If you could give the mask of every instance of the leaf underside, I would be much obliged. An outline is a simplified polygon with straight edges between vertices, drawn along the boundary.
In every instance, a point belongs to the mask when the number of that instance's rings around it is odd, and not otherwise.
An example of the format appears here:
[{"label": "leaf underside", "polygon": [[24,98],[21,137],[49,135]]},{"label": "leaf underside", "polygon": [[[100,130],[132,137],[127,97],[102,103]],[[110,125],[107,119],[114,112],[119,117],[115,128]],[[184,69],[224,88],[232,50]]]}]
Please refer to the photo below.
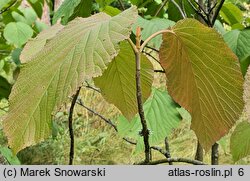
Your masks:
[{"label": "leaf underside", "polygon": [[249,66],[247,72],[245,76],[244,87],[244,97],[243,95],[244,101],[244,113],[247,117],[248,120],[250,120],[250,68]]},{"label": "leaf underside", "polygon": [[20,59],[22,63],[26,63],[32,59],[37,53],[43,49],[45,45],[48,40],[53,38],[58,32],[64,28],[64,26],[60,24],[56,24],[50,28],[43,31],[35,38],[30,40],[25,46],[22,51],[21,56],[20,54]]},{"label": "leaf underside", "polygon": [[[107,101],[114,104],[123,114],[129,120],[133,118],[138,111],[137,104],[136,94],[136,90],[135,71],[136,71],[135,56],[131,47],[128,42],[122,42],[120,45],[120,50],[118,56],[110,63],[108,67],[104,72],[102,76],[94,79],[95,85],[101,89],[101,93]],[[141,55],[141,81],[142,93],[143,103],[148,98],[151,92],[151,88],[153,80],[153,67],[151,63],[145,55]]]},{"label": "leaf underside", "polygon": [[9,144],[15,153],[24,148],[30,145],[35,144],[43,140],[51,134],[51,118],[52,114],[61,104],[67,100],[70,95],[74,94],[78,87],[87,79],[101,75],[103,70],[107,68],[107,64],[117,55],[118,43],[123,40],[128,38],[130,33],[131,25],[136,20],[137,14],[136,8],[133,7],[114,17],[111,17],[103,13],[96,14],[88,18],[78,18],[72,21],[45,44],[44,48],[35,55],[32,55],[32,60],[28,61],[22,69],[10,95],[10,110],[3,123],[5,133],[8,139]]},{"label": "leaf underside", "polygon": [[192,19],[186,19],[178,22],[171,31],[163,35],[163,43],[160,50],[160,60],[166,72],[167,80],[167,86],[170,94],[176,102],[189,111],[192,117],[192,122],[191,127],[195,132],[202,146],[207,150],[218,140],[230,130],[241,113],[243,108],[242,91],[243,79],[240,71],[240,67],[237,58],[224,42],[220,35],[213,29],[206,27],[197,21]]}]

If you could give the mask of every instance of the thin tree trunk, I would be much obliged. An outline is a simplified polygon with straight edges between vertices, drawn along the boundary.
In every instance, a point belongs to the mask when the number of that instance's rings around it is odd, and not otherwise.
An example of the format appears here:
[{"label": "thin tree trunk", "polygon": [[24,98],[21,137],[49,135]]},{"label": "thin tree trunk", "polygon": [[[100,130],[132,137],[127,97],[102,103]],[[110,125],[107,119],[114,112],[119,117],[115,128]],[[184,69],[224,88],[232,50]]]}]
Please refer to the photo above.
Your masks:
[{"label": "thin tree trunk", "polygon": [[218,149],[219,145],[220,144],[216,143],[212,146],[211,160],[211,164],[214,165],[218,165],[219,163],[219,154]]},{"label": "thin tree trunk", "polygon": [[198,160],[202,162],[203,160],[203,149],[200,143],[199,142],[198,140],[197,146],[196,155],[195,156],[195,160]]}]

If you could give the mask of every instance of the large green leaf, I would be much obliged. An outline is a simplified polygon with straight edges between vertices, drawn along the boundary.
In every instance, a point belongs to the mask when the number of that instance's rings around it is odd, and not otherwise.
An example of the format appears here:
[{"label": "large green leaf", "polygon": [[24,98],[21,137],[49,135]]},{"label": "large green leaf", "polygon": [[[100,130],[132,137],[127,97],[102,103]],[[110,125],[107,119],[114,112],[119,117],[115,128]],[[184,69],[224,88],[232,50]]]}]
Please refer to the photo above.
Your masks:
[{"label": "large green leaf", "polygon": [[230,31],[223,36],[224,38],[224,39],[228,45],[238,57],[240,61],[241,65],[241,68],[244,76],[246,72],[249,64],[248,63],[247,59],[250,55],[250,29],[247,29],[242,31],[236,30]]},{"label": "large green leaf", "polygon": [[[136,23],[133,26],[133,31],[135,35],[136,29],[138,26],[142,28],[141,37],[144,41],[150,36],[154,33],[155,33],[161,30],[166,29],[175,24],[175,22],[171,21],[172,20],[158,18],[154,18],[150,20],[147,20],[139,16]],[[149,45],[159,49],[162,42],[162,35],[158,35],[149,42]]]},{"label": "large green leaf", "polygon": [[243,19],[243,14],[242,12],[238,7],[231,3],[225,3],[222,8],[220,12],[221,17],[223,18],[225,22],[226,22],[230,25],[233,25],[238,23],[242,23]]},{"label": "large green leaf", "polygon": [[[157,144],[161,141],[172,132],[172,130],[178,126],[180,121],[181,121],[181,117],[177,109],[179,105],[175,103],[166,91],[162,91],[154,88],[152,91],[152,95],[145,103],[143,107],[145,113],[145,117],[149,128],[151,133],[149,139],[151,145]],[[125,117],[119,117],[118,131],[121,136],[126,136],[131,137],[136,139],[140,139],[139,134],[142,128],[139,116],[137,114],[130,123]],[[138,143],[141,144],[140,140]]]},{"label": "large green leaf", "polygon": [[136,19],[137,15],[137,9],[133,7],[112,18],[104,13],[97,14],[88,18],[77,18],[71,22],[65,27],[53,38],[46,43],[43,49],[36,54],[32,59],[24,65],[14,86],[10,96],[10,110],[3,121],[4,131],[8,139],[9,144],[15,153],[28,146],[39,142],[49,136],[51,132],[51,114],[64,102],[68,99],[68,96],[72,95],[83,82],[90,78],[100,76],[107,65],[117,54],[119,48],[118,43],[123,40],[128,38],[130,33],[131,25]]},{"label": "large green leaf", "polygon": [[230,141],[230,148],[232,156],[234,161],[237,161],[249,155],[250,155],[250,124],[248,121],[244,121],[240,123],[239,123],[231,136]]},{"label": "large green leaf", "polygon": [[65,0],[59,8],[55,13],[53,17],[53,24],[55,24],[61,17],[61,23],[63,24],[67,24],[67,22],[75,18],[76,17],[86,17],[90,16],[92,8],[92,0]]},{"label": "large green leaf", "polygon": [[4,36],[6,40],[13,44],[17,47],[22,47],[22,45],[26,43],[28,40],[28,39],[32,37],[33,33],[33,31],[31,27],[24,23],[20,22],[14,23],[16,22],[12,22],[7,25],[4,30]]},{"label": "large green leaf", "polygon": [[[120,51],[117,57],[110,63],[108,67],[104,72],[102,76],[94,79],[95,85],[101,89],[102,94],[108,102],[113,103],[123,114],[127,119],[131,119],[138,112],[136,94],[136,86],[135,73],[136,71],[135,56],[131,47],[128,42],[122,42],[120,46]],[[141,55],[141,76],[142,96],[144,102],[149,97],[153,80],[153,67],[150,61],[143,55]]]},{"label": "large green leaf", "polygon": [[226,44],[218,33],[213,29],[205,26],[193,19],[185,19],[177,23],[171,31],[163,35],[163,43],[160,50],[160,60],[166,72],[167,80],[167,86],[170,94],[176,102],[189,111],[192,117],[192,122],[191,127],[195,132],[203,147],[207,150],[218,140],[228,132],[238,118],[243,108],[243,102],[242,98],[243,88],[243,78],[240,71],[240,67],[237,58]]}]

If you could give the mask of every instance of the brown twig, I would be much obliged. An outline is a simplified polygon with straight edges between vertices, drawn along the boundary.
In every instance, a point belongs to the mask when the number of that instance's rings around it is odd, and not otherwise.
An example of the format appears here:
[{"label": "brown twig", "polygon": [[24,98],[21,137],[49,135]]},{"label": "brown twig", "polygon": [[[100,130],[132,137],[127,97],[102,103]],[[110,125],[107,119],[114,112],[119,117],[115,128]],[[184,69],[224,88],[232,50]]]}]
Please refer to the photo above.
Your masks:
[{"label": "brown twig", "polygon": [[155,48],[147,45],[144,47],[152,50],[158,53],[160,53],[158,52],[160,51]]},{"label": "brown twig", "polygon": [[157,10],[154,16],[155,18],[157,16],[164,7],[168,1],[169,0],[164,0],[161,4],[161,5]]},{"label": "brown twig", "polygon": [[165,70],[154,70],[155,73],[165,73]]},{"label": "brown twig", "polygon": [[[155,150],[159,152],[164,155],[167,159],[171,158],[170,150],[168,140],[166,136],[164,143],[165,141],[165,150],[164,150],[160,147],[155,146],[151,146],[151,149]],[[169,165],[173,165],[173,164],[170,160]]]},{"label": "brown twig", "polygon": [[157,61],[157,58],[156,58],[150,53],[143,50],[142,53],[143,53],[148,56],[150,57],[158,63],[160,63],[158,59]]},{"label": "brown twig", "polygon": [[211,22],[213,26],[216,20],[223,5],[225,1],[226,0],[221,0],[216,10],[215,11],[215,12],[212,18],[212,22]]},{"label": "brown twig", "polygon": [[9,6],[4,9],[0,11],[0,14],[2,14],[7,11],[13,6],[17,3],[17,0],[16,0],[12,2]]},{"label": "brown twig", "polygon": [[197,144],[197,148],[195,158],[195,160],[203,161],[203,149],[200,143],[199,142],[198,140]]},{"label": "brown twig", "polygon": [[99,93],[101,93],[101,91],[99,89],[92,86],[86,81],[85,82],[87,85],[85,87],[93,90]]},{"label": "brown twig", "polygon": [[220,144],[216,143],[212,146],[211,159],[211,164],[214,165],[218,165],[219,163],[219,153],[218,149],[219,145]]},{"label": "brown twig", "polygon": [[[205,15],[204,14],[203,15],[201,11],[203,11],[201,9],[197,9],[190,0],[188,0],[188,2],[191,6],[194,11],[198,14],[207,25],[209,25],[209,23]],[[203,12],[204,13],[206,14],[204,11]],[[196,0],[195,2],[197,3]]]},{"label": "brown twig", "polygon": [[142,162],[135,164],[138,165],[146,165],[144,164],[151,165],[156,165],[165,163],[176,162],[180,162],[187,163],[195,165],[206,165],[206,164],[202,162],[197,160],[193,160],[186,158],[166,158],[168,159],[164,159],[148,162],[149,163]]},{"label": "brown twig", "polygon": [[112,126],[117,133],[118,130],[115,124],[110,120],[106,118],[100,114],[96,112],[90,108],[84,105],[83,101],[80,99],[78,99],[77,104],[78,104],[86,109],[90,112],[97,116],[103,120],[111,126]]},{"label": "brown twig", "polygon": [[70,148],[69,161],[69,165],[73,165],[74,153],[74,138],[73,121],[73,114],[75,105],[79,94],[81,89],[81,87],[79,87],[77,91],[73,96],[73,97],[70,108],[69,112],[68,123],[69,130],[70,136]]},{"label": "brown twig", "polygon": [[125,11],[125,7],[122,1],[123,0],[118,0],[119,3],[123,11],[124,9]]},{"label": "brown twig", "polygon": [[[99,113],[98,113],[92,109],[84,105],[83,101],[82,100],[78,98],[77,104],[88,110],[90,112],[97,116],[104,121],[109,125],[117,132],[118,132],[117,126],[109,119],[106,118]],[[132,141],[127,138],[123,137],[125,138],[122,139],[129,143],[135,145],[136,145],[136,143]]]},{"label": "brown twig", "polygon": [[8,108],[8,106],[2,108],[1,106],[0,109],[2,111],[6,112],[8,111],[4,109]]},{"label": "brown twig", "polygon": [[[165,141],[165,147],[166,153],[165,154],[166,158],[169,158],[167,159],[171,158],[170,149],[168,141],[168,139],[166,136]],[[169,162],[169,165],[173,165],[173,162]]]},{"label": "brown twig", "polygon": [[142,127],[141,135],[143,136],[144,144],[145,160],[145,164],[149,163],[151,158],[149,140],[149,131],[147,125],[143,108],[142,96],[141,83],[141,72],[140,74],[141,68],[141,64],[140,66],[141,58],[141,53],[140,49],[142,50],[140,46],[141,38],[141,31],[140,27],[137,27],[136,34],[136,45],[137,51],[133,53],[135,53],[136,61],[136,71],[135,75],[136,79],[136,92],[138,111]]}]

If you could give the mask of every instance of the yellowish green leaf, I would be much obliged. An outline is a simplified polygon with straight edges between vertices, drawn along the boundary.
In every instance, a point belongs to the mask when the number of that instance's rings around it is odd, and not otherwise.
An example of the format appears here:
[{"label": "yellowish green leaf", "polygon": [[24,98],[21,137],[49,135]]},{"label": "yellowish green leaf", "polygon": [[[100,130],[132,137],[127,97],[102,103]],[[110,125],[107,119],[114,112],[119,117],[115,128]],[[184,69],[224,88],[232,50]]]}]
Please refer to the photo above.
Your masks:
[{"label": "yellowish green leaf", "polygon": [[[102,76],[94,79],[95,85],[101,89],[102,94],[108,102],[113,103],[123,114],[126,118],[130,120],[138,112],[136,94],[136,86],[135,75],[136,69],[135,60],[135,56],[131,47],[128,42],[122,42],[120,45],[120,51],[117,57],[110,63],[108,67],[104,72]],[[141,55],[141,76],[142,96],[144,101],[149,97],[153,80],[153,67],[150,61],[143,55]]]},{"label": "yellowish green leaf", "polygon": [[232,156],[234,161],[237,161],[249,155],[250,155],[250,124],[248,121],[244,121],[240,123],[239,123],[231,136],[230,141],[230,148]]}]

